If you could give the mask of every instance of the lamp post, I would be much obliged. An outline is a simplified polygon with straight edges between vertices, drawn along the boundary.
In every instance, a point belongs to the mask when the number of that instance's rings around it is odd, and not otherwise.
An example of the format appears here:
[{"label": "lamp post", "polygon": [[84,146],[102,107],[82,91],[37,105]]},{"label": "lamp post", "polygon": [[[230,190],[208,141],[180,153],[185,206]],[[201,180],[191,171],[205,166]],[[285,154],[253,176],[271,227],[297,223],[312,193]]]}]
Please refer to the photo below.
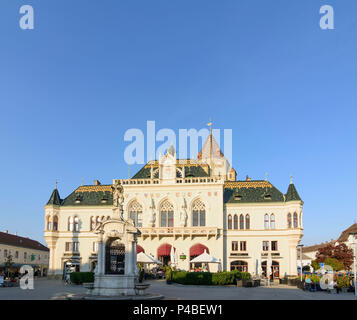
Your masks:
[{"label": "lamp post", "polygon": [[300,248],[300,278],[302,283],[302,276],[303,278],[302,273],[302,267],[303,269],[302,262],[302,249],[304,245],[302,244],[300,244],[296,247]]},{"label": "lamp post", "polygon": [[353,262],[354,278],[354,282],[355,296],[357,296],[356,279],[356,240],[356,236],[357,232],[351,232],[350,235],[351,235],[353,240],[352,239],[353,251]]}]

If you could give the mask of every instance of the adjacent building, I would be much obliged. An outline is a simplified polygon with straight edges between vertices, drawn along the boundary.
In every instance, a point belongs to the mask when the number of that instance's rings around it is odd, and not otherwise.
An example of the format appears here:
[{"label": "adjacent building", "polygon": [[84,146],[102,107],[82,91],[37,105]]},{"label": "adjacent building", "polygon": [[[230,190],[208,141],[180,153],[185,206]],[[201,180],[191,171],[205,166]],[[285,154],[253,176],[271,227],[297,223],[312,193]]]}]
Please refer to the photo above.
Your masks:
[{"label": "adjacent building", "polygon": [[[159,160],[150,161],[131,178],[119,180],[124,189],[124,217],[132,222],[141,232],[138,241],[138,252],[142,251],[153,256],[166,264],[170,264],[170,253],[173,246],[179,269],[192,270],[191,259],[206,251],[221,261],[224,270],[237,269],[255,274],[261,270],[265,271],[268,258],[272,260],[272,271],[274,278],[297,274],[297,247],[303,235],[303,202],[291,180],[286,193],[281,192],[268,180],[253,180],[247,176],[245,180],[236,180],[236,172],[226,159],[212,135],[210,135],[196,159],[177,159],[175,150],[172,146]],[[49,271],[51,275],[62,276],[67,267],[82,271],[94,270],[97,262],[97,238],[93,231],[96,226],[112,216],[113,208],[113,184],[103,185],[96,180],[93,185],[80,186],[65,198],[61,198],[56,187],[45,207],[45,239],[50,250],[50,260]],[[212,265],[210,269],[215,272],[218,266]]]},{"label": "adjacent building", "polygon": [[39,242],[28,238],[18,236],[18,235],[9,234],[7,230],[4,232],[0,232],[0,270],[5,271],[5,263],[11,261],[11,272],[18,272],[22,265],[31,265],[34,269],[35,274],[39,276],[43,276],[47,274],[49,262],[49,249],[43,245]]}]

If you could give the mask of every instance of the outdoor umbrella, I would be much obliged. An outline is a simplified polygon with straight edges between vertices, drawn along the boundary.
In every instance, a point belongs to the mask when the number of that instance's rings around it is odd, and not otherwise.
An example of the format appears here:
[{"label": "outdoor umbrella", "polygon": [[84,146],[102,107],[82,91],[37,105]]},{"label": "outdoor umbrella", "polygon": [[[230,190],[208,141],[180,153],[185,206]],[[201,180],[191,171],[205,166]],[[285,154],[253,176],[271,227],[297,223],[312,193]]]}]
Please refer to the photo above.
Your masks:
[{"label": "outdoor umbrella", "polygon": [[172,267],[176,267],[176,262],[175,251],[172,245],[170,255],[171,265]]},{"label": "outdoor umbrella", "polygon": [[204,253],[203,253],[190,261],[192,263],[219,263],[218,259],[214,258],[216,257],[210,256],[204,249]]},{"label": "outdoor umbrella", "polygon": [[138,263],[149,264],[163,264],[158,260],[157,260],[153,257],[150,255],[145,254],[144,252],[139,252],[141,253],[137,254],[137,261]]}]

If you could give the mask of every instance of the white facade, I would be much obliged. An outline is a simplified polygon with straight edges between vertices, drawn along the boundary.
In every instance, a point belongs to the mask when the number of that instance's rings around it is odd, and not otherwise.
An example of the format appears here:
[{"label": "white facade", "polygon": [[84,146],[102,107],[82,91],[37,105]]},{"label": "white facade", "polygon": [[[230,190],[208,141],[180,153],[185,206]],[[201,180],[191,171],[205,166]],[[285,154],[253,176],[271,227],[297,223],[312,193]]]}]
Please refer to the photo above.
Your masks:
[{"label": "white facade", "polygon": [[[124,215],[126,219],[133,218],[135,224],[141,232],[137,243],[145,252],[165,262],[169,259],[166,252],[170,246],[174,247],[178,260],[178,269],[190,270],[191,253],[207,248],[210,255],[220,259],[224,270],[230,270],[236,266],[255,275],[258,270],[257,265],[266,263],[268,252],[272,257],[275,276],[297,275],[297,247],[303,235],[302,214],[303,203],[299,197],[293,199],[289,193],[297,192],[291,183],[287,195],[282,194],[267,181],[235,181],[235,172],[232,168],[226,176],[210,174],[211,170],[203,164],[190,162],[180,166],[172,149],[158,162],[151,162],[142,169],[144,176],[120,181],[124,188]],[[50,250],[50,273],[57,275],[62,275],[65,262],[79,264],[81,272],[93,270],[96,260],[96,236],[92,231],[96,222],[100,222],[112,217],[113,209],[111,199],[112,185],[100,185],[98,182],[91,186],[81,186],[64,200],[60,200],[56,189],[45,209],[45,217],[46,223],[45,238]],[[186,174],[200,171],[201,177]],[[217,265],[210,265],[210,271],[217,271]],[[243,215],[243,226],[239,223]],[[80,244],[67,244],[75,242]],[[55,227],[53,221],[57,223]]]}]

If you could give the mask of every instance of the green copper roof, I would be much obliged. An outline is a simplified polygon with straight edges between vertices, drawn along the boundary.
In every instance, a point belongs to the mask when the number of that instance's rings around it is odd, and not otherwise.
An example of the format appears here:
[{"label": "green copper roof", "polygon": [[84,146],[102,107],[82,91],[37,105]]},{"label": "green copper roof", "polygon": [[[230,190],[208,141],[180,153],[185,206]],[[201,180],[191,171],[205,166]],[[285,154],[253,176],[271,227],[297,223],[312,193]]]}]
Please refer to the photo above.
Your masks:
[{"label": "green copper roof", "polygon": [[47,205],[61,205],[61,201],[58,190],[57,189],[56,187],[53,191],[49,200],[47,203]]},{"label": "green copper roof", "polygon": [[286,201],[301,201],[301,199],[293,183],[290,183],[288,190],[286,194]]},{"label": "green copper roof", "polygon": [[[176,167],[181,170],[184,166],[185,168],[185,177],[208,177],[209,175],[203,168],[203,167],[197,164],[193,165],[189,162],[188,165],[186,165],[178,164]],[[133,179],[150,179],[151,177],[151,168],[150,164],[147,164],[139,170],[132,178]],[[159,178],[158,173],[159,175],[159,171],[157,170],[154,175],[154,178],[157,179]],[[154,171],[158,168],[158,164],[156,160],[154,167]],[[177,178],[181,178],[181,177],[178,171],[177,174]],[[179,160],[177,160],[178,162],[179,164]]]},{"label": "green copper roof", "polygon": [[113,205],[113,196],[111,190],[111,185],[102,185],[100,186],[82,186],[78,188],[62,201],[62,206],[98,206]]},{"label": "green copper roof", "polygon": [[246,181],[226,182],[224,190],[224,203],[250,203],[261,202],[265,203],[274,202],[284,202],[284,195],[277,189],[273,185],[266,181],[258,180],[254,181]]}]

